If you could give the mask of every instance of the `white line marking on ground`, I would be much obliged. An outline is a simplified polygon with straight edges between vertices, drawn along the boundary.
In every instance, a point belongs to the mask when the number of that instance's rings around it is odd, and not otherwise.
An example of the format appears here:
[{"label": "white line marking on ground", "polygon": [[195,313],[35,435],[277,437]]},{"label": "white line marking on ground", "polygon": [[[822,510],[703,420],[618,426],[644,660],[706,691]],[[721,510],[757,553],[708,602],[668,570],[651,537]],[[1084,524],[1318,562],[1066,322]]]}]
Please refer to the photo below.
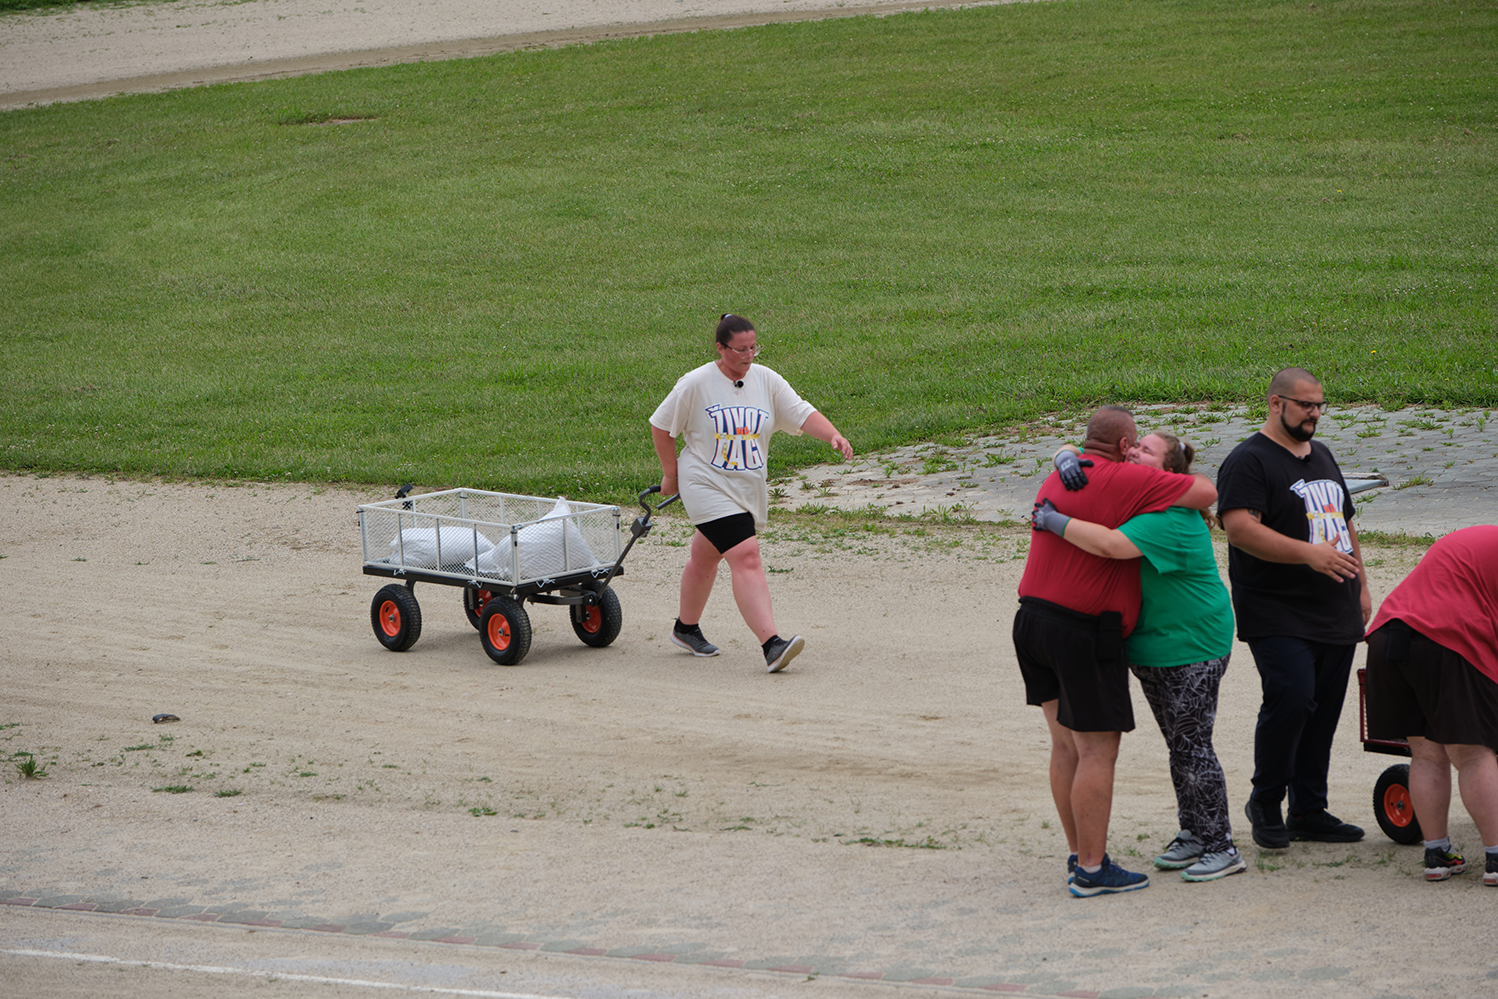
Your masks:
[{"label": "white line marking on ground", "polygon": [[250,976],[276,980],[345,985],[394,990],[416,993],[476,997],[480,999],[570,999],[570,997],[546,996],[524,993],[425,986],[280,972],[202,965],[188,965],[155,961],[122,959],[101,955],[53,951],[4,949],[0,954],[57,959],[175,971],[187,971],[211,974]]}]

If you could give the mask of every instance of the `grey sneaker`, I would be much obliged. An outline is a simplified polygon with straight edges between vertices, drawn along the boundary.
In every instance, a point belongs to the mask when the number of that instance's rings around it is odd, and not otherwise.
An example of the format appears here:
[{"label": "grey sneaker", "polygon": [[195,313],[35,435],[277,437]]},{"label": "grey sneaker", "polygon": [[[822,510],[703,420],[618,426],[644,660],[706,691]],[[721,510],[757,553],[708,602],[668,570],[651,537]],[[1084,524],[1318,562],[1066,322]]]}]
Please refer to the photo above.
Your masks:
[{"label": "grey sneaker", "polygon": [[1154,858],[1154,866],[1161,870],[1175,870],[1189,867],[1203,856],[1204,846],[1190,830],[1181,830],[1171,842],[1164,853]]},{"label": "grey sneaker", "polygon": [[768,672],[773,673],[781,671],[804,649],[805,641],[801,636],[797,635],[788,640],[777,637],[771,640],[769,646],[765,651],[765,656]]},{"label": "grey sneaker", "polygon": [[1246,862],[1235,848],[1230,847],[1227,851],[1206,853],[1201,855],[1199,860],[1181,872],[1183,880],[1194,882],[1215,880],[1246,870]]},{"label": "grey sneaker", "polygon": [[672,642],[676,645],[691,652],[695,657],[714,657],[719,655],[720,650],[706,639],[699,630],[696,634],[678,631],[674,625],[670,637]]}]

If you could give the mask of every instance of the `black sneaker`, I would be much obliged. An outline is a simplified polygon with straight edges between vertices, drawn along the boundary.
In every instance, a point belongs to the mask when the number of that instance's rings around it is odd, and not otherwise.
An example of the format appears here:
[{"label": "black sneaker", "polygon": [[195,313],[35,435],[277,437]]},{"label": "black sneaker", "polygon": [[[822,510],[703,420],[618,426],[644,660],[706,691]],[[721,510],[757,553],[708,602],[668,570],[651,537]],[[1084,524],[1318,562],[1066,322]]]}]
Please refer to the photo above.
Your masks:
[{"label": "black sneaker", "polygon": [[1364,829],[1343,821],[1322,809],[1299,816],[1290,816],[1286,824],[1290,838],[1299,841],[1335,842],[1337,843],[1360,841],[1364,835]]},{"label": "black sneaker", "polygon": [[1450,849],[1426,848],[1424,852],[1424,873],[1427,881],[1444,881],[1454,875],[1464,873],[1466,866],[1464,857]]},{"label": "black sneaker", "polygon": [[1280,804],[1262,802],[1251,796],[1245,807],[1245,812],[1251,824],[1253,841],[1259,846],[1266,849],[1287,849],[1291,840],[1281,814]]},{"label": "black sneaker", "polygon": [[1486,886],[1498,887],[1498,855],[1490,852],[1486,854],[1486,863],[1485,872],[1482,883]]},{"label": "black sneaker", "polygon": [[674,625],[670,637],[672,642],[676,645],[691,652],[695,657],[714,657],[719,655],[720,650],[703,636],[699,628],[695,633],[680,631]]},{"label": "black sneaker", "polygon": [[781,671],[804,649],[805,641],[801,636],[797,635],[788,640],[777,637],[771,639],[764,650],[768,673],[773,673]]}]

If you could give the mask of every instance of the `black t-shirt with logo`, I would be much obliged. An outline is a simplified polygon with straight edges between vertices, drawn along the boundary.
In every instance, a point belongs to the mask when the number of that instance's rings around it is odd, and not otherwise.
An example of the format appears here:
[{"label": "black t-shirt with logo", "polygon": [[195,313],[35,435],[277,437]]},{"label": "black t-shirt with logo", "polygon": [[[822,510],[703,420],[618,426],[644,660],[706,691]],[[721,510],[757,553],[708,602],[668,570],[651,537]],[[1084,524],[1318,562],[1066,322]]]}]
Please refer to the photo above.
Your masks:
[{"label": "black t-shirt with logo", "polygon": [[[1217,480],[1219,513],[1240,508],[1261,511],[1263,524],[1284,535],[1316,544],[1331,540],[1342,552],[1353,553],[1349,524],[1356,512],[1338,465],[1327,447],[1313,439],[1309,456],[1301,459],[1262,433],[1256,433],[1238,445],[1221,466]],[[1338,644],[1353,644],[1363,639],[1359,579],[1338,582],[1306,565],[1268,562],[1230,546],[1229,576],[1240,640],[1278,636]]]}]

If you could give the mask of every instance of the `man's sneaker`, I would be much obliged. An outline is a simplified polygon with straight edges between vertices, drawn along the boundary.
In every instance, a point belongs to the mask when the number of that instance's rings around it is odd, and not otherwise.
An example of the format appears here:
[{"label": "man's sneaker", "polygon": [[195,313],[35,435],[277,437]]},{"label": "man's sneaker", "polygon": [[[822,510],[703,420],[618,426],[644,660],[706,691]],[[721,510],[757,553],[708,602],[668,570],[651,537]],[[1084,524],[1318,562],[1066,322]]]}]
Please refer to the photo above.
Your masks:
[{"label": "man's sneaker", "polygon": [[1295,840],[1339,843],[1360,841],[1364,835],[1364,829],[1343,821],[1322,809],[1299,816],[1290,816],[1286,824],[1290,838]]},{"label": "man's sneaker", "polygon": [[788,640],[777,637],[772,638],[765,649],[765,659],[767,664],[768,672],[773,673],[781,671],[804,649],[805,641],[801,636],[797,635]]},{"label": "man's sneaker", "polygon": [[1251,796],[1244,809],[1252,827],[1252,838],[1257,845],[1266,849],[1284,849],[1289,847],[1290,837],[1281,815],[1279,802],[1270,803],[1262,802]]},{"label": "man's sneaker", "polygon": [[1075,873],[1077,865],[1077,854],[1072,853],[1068,855],[1067,866],[1067,883],[1070,884]]},{"label": "man's sneaker", "polygon": [[1069,886],[1070,893],[1078,897],[1087,897],[1109,893],[1118,893],[1141,889],[1148,886],[1149,880],[1147,875],[1127,871],[1114,864],[1105,853],[1100,869],[1095,872],[1089,873],[1079,866],[1075,870]]},{"label": "man's sneaker", "polygon": [[670,636],[672,642],[676,645],[691,652],[696,657],[713,657],[719,655],[720,650],[703,636],[699,630],[695,633],[679,631],[674,625]]},{"label": "man's sneaker", "polygon": [[1466,864],[1463,856],[1449,849],[1433,848],[1426,848],[1424,852],[1424,872],[1426,881],[1443,881],[1454,875],[1464,873]]},{"label": "man's sneaker", "polygon": [[1203,856],[1204,845],[1188,830],[1181,830],[1171,842],[1164,853],[1154,858],[1154,866],[1161,870],[1175,870],[1189,867]]},{"label": "man's sneaker", "polygon": [[1204,853],[1198,861],[1181,872],[1183,880],[1194,882],[1215,880],[1246,870],[1246,863],[1238,851],[1230,847],[1227,851]]},{"label": "man's sneaker", "polygon": [[1486,854],[1486,865],[1483,883],[1486,886],[1498,887],[1498,855],[1490,852]]}]

